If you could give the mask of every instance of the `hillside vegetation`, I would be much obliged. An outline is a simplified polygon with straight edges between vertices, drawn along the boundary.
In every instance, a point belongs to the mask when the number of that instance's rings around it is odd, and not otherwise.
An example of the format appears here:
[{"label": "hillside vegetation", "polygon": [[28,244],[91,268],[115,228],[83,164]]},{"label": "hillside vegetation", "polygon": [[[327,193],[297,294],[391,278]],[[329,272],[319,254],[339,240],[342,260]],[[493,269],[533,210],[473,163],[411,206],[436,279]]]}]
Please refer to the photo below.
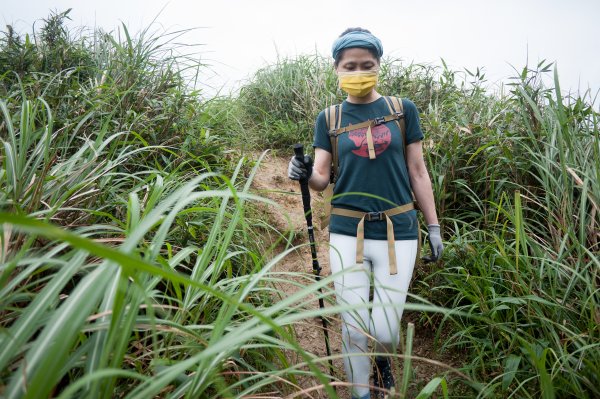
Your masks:
[{"label": "hillside vegetation", "polygon": [[[202,99],[197,71],[204,67],[173,44],[186,32],[156,34],[148,30],[132,35],[124,25],[116,33],[83,29],[75,33],[67,29],[68,12],[51,14],[33,33],[17,33],[9,26],[0,38],[0,239],[0,395],[8,398],[73,397],[100,398],[196,397],[228,398],[299,393],[298,378],[310,374],[326,386],[328,396],[337,397],[327,376],[326,361],[300,348],[290,326],[319,312],[304,309],[302,299],[323,287],[326,301],[333,302],[328,279],[304,286],[294,297],[278,297],[273,284],[290,278],[271,269],[294,249],[288,244],[282,253],[273,252],[265,233],[275,229],[255,211],[259,203],[273,204],[251,192],[251,181],[258,165],[243,155],[267,149],[288,157],[295,142],[311,145],[313,120],[321,109],[343,99],[328,61],[314,54],[281,60],[256,72],[235,96]],[[382,93],[411,98],[420,110],[426,153],[447,249],[436,266],[418,266],[407,308],[439,334],[438,349],[454,348],[465,352],[465,380],[449,373],[430,381],[413,382],[426,398],[435,390],[444,397],[591,398],[600,396],[600,226],[600,121],[590,94],[563,96],[557,71],[547,62],[525,67],[501,93],[489,93],[482,71],[460,73],[438,66],[384,60],[379,87]],[[284,355],[289,349],[299,353],[305,364],[292,366]],[[555,79],[551,88],[541,83],[545,74]],[[330,306],[321,313],[336,313]]]}]

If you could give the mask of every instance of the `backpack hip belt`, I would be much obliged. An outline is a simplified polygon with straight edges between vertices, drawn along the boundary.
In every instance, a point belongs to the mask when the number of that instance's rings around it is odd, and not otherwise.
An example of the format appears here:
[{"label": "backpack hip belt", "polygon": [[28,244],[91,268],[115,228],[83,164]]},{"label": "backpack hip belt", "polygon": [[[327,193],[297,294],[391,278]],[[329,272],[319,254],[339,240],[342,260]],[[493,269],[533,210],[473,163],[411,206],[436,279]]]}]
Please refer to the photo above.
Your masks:
[{"label": "backpack hip belt", "polygon": [[[397,274],[397,265],[395,249],[394,227],[390,217],[415,209],[415,205],[411,202],[394,208],[379,212],[364,212],[341,208],[332,208],[331,213],[337,215],[360,219],[357,229],[357,235],[356,264],[362,264],[364,259],[364,222],[379,221],[386,220],[387,226],[387,237],[388,249],[389,271],[391,276]],[[418,239],[417,255],[420,253],[420,229],[417,223]]]}]

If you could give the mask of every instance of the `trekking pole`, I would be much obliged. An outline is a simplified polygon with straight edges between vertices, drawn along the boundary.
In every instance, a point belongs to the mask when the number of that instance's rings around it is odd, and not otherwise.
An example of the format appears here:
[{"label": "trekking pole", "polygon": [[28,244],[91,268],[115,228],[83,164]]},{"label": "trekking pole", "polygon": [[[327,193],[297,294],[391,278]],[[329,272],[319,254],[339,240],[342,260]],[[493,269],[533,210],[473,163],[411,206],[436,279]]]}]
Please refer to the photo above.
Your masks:
[{"label": "trekking pole", "polygon": [[[318,262],[312,220],[312,213],[310,199],[310,194],[308,184],[308,179],[300,179],[300,184],[302,196],[303,207],[306,219],[309,240],[311,251],[313,273],[317,282],[320,282],[320,274],[321,268]],[[331,352],[330,348],[327,321],[324,316],[320,316],[322,322],[325,339],[326,352],[329,359],[330,372],[333,374],[333,363],[331,357]],[[295,144],[294,146],[295,158],[304,163],[304,150],[302,144]],[[321,295],[323,291],[319,287],[319,305],[320,309],[324,309],[324,301]]]}]

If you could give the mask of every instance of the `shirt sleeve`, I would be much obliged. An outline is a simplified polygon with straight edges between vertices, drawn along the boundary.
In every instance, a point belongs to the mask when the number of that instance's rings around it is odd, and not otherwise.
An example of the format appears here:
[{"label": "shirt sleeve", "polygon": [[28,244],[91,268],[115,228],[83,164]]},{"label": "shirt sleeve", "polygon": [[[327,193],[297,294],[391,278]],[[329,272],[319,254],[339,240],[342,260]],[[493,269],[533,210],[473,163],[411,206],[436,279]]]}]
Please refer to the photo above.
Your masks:
[{"label": "shirt sleeve", "polygon": [[332,153],[331,142],[327,130],[325,114],[325,111],[321,111],[317,117],[314,129],[314,138],[313,147],[320,148]]},{"label": "shirt sleeve", "polygon": [[406,134],[407,144],[423,140],[424,135],[421,129],[418,109],[414,103],[410,100],[406,99],[402,99],[403,111],[404,111],[406,128]]}]

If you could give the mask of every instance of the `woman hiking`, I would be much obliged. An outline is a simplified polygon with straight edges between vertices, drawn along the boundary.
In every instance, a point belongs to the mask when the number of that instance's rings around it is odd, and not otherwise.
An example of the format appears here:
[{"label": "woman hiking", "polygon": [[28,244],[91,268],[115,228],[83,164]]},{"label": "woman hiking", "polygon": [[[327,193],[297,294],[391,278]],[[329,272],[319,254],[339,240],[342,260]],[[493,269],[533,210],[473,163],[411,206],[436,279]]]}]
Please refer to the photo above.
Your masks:
[{"label": "woman hiking", "polygon": [[[422,151],[423,135],[416,106],[408,99],[401,99],[402,112],[398,112],[399,101],[381,95],[376,88],[383,49],[380,40],[369,31],[361,28],[349,28],[333,43],[332,54],[340,88],[348,94],[343,103],[323,111],[317,116],[314,134],[314,161],[307,155],[302,162],[294,157],[289,163],[288,177],[294,180],[307,179],[311,188],[322,192],[330,182],[333,161],[336,177],[330,224],[330,272],[338,277],[334,280],[337,303],[345,305],[363,305],[357,311],[342,312],[342,336],[345,371],[352,388],[352,398],[370,399],[369,386],[371,360],[367,355],[368,336],[374,337],[374,353],[395,353],[400,337],[400,321],[418,251],[419,230],[413,196],[427,223],[429,243],[432,251],[431,261],[441,258],[443,248],[432,188]],[[376,393],[388,391],[395,385],[388,356],[376,356],[374,364]],[[363,306],[369,302],[372,287],[372,310]]]}]

